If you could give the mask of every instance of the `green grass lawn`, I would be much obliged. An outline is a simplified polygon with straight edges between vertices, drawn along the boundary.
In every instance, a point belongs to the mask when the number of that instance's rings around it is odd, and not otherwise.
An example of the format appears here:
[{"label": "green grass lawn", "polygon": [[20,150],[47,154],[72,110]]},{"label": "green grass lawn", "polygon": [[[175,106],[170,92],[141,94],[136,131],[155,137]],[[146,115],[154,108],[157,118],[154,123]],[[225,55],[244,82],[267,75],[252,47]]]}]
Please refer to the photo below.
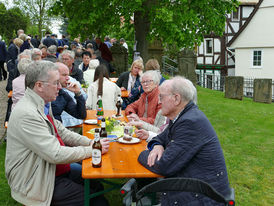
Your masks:
[{"label": "green grass lawn", "polygon": [[[223,149],[225,157],[231,186],[235,189],[236,195],[236,204],[242,206],[250,205],[259,206],[272,206],[274,203],[274,170],[273,166],[274,146],[274,104],[255,103],[250,99],[246,98],[242,101],[229,99],[224,98],[224,93],[217,91],[213,91],[198,87],[198,103],[199,107],[207,116],[211,122],[217,133]],[[10,190],[4,175],[4,166],[5,144],[0,144],[0,206],[5,205],[12,206],[19,205],[10,196]],[[111,205],[115,206],[122,205],[118,189],[107,195],[107,197],[110,201]],[[124,182],[127,180],[118,180],[115,182]]]}]

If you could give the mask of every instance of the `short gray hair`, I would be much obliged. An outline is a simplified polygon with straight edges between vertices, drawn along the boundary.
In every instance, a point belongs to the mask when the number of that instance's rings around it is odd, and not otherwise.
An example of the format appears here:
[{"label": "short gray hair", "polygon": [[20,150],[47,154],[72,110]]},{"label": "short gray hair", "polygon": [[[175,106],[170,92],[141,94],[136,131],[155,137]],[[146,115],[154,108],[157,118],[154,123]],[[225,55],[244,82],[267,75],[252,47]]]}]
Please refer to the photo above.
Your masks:
[{"label": "short gray hair", "polygon": [[75,53],[73,52],[75,51],[65,50],[59,55],[58,59],[62,62],[63,62],[63,56],[65,55],[67,55],[72,59],[76,58],[75,57]]},{"label": "short gray hair", "polygon": [[27,70],[28,67],[32,61],[30,59],[24,58],[19,62],[18,63],[18,67],[17,65],[19,73],[21,74],[25,74]]},{"label": "short gray hair", "polygon": [[154,84],[159,85],[161,77],[160,73],[156,70],[151,70],[147,71],[142,74],[140,78],[140,82],[141,82],[144,76],[148,76],[153,80]]},{"label": "short gray hair", "polygon": [[57,48],[55,45],[51,45],[51,46],[47,48],[48,53],[51,54],[56,54]]},{"label": "short gray hair", "polygon": [[48,81],[49,79],[49,72],[52,71],[58,71],[58,66],[50,61],[41,60],[39,61],[33,61],[29,66],[26,73],[25,82],[25,86],[31,88],[29,89],[33,89],[35,85],[36,82],[40,80],[41,81]]},{"label": "short gray hair", "polygon": [[28,59],[31,59],[31,50],[27,49],[26,48],[23,52],[18,55],[18,60],[19,62],[22,58],[22,56],[27,56]]},{"label": "short gray hair", "polygon": [[31,50],[31,59],[34,60],[38,58],[40,56],[41,58],[42,54],[42,51],[40,49],[36,48],[35,48]]},{"label": "short gray hair", "polygon": [[178,76],[173,77],[175,78],[169,79],[172,81],[171,88],[171,92],[174,94],[180,94],[182,101],[186,102],[193,101],[196,105],[197,103],[197,92],[196,88],[191,81],[185,78],[186,77]]}]

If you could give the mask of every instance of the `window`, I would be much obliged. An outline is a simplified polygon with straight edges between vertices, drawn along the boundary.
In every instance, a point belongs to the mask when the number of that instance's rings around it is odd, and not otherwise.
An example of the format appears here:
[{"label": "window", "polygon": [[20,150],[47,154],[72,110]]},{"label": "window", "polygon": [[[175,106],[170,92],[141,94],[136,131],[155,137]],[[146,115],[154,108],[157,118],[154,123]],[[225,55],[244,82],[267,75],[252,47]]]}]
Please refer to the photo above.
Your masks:
[{"label": "window", "polygon": [[253,50],[253,62],[252,60],[253,64],[253,67],[261,67],[262,65],[262,50]]},{"label": "window", "polygon": [[213,39],[205,39],[205,51],[206,49],[205,54],[208,55],[212,55],[213,53]]},{"label": "window", "polygon": [[234,20],[235,21],[239,20],[239,7],[234,11],[232,13],[232,22]]}]

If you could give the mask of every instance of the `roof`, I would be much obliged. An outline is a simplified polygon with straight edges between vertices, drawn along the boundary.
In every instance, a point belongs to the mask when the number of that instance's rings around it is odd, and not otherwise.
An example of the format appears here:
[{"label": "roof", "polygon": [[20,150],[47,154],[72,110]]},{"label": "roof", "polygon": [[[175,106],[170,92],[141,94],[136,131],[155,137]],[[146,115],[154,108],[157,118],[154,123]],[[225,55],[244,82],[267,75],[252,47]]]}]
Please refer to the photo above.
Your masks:
[{"label": "roof", "polygon": [[240,1],[240,5],[255,5],[260,1],[258,0],[240,0],[239,3]]},{"label": "roof", "polygon": [[[255,14],[259,8],[263,0],[259,0],[259,1],[256,5],[254,9],[246,21],[242,27],[241,26],[238,32],[237,32],[229,42],[227,45],[229,47],[231,46],[238,37],[248,25]],[[245,0],[248,1],[250,0]]]}]

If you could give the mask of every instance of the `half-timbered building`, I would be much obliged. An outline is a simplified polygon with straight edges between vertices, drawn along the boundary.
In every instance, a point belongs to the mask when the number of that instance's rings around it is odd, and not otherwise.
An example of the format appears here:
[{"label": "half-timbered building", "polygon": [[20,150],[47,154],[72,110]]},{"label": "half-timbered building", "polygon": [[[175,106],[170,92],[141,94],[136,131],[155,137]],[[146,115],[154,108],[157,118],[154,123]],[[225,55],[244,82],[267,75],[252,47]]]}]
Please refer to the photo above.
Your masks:
[{"label": "half-timbered building", "polygon": [[204,41],[196,48],[197,54],[197,68],[196,72],[198,75],[198,79],[206,73],[213,73],[218,74],[223,76],[228,75],[235,75],[235,51],[232,49],[230,49],[226,46],[237,33],[247,20],[251,14],[259,0],[240,0],[240,4],[238,8],[230,14],[227,14],[227,16],[224,35],[222,37],[212,34],[204,37]]}]

